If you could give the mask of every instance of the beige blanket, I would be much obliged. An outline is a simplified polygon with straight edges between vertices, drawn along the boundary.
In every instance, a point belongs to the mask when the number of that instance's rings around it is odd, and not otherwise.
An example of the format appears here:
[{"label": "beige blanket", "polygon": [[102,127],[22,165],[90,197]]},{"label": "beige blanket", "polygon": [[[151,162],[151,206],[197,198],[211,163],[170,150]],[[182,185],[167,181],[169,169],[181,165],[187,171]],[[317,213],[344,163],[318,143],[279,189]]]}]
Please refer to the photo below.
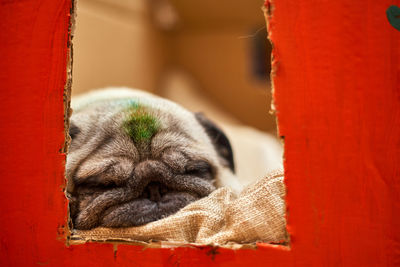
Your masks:
[{"label": "beige blanket", "polygon": [[276,171],[271,173],[264,178],[249,186],[236,198],[228,188],[221,188],[215,191],[207,197],[190,204],[172,216],[138,227],[112,229],[108,228],[98,228],[87,231],[74,230],[71,239],[85,241],[103,241],[118,240],[138,242],[163,241],[179,243],[191,243],[211,245],[224,245],[230,243],[251,243],[259,241],[268,242],[278,242],[286,240],[285,206],[284,201],[285,190],[282,171]]}]

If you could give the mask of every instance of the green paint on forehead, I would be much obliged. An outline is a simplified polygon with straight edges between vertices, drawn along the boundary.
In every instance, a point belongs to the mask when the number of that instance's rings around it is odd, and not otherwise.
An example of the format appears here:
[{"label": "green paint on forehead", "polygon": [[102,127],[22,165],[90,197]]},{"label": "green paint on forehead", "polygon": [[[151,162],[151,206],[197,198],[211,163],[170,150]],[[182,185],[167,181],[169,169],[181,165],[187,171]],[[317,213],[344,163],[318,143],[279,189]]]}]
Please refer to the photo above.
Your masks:
[{"label": "green paint on forehead", "polygon": [[142,144],[148,143],[151,139],[156,133],[159,129],[160,126],[158,120],[152,115],[145,111],[145,109],[141,105],[136,102],[131,102],[127,108],[127,115],[126,119],[123,124],[124,130],[130,138],[132,138],[135,143]]}]

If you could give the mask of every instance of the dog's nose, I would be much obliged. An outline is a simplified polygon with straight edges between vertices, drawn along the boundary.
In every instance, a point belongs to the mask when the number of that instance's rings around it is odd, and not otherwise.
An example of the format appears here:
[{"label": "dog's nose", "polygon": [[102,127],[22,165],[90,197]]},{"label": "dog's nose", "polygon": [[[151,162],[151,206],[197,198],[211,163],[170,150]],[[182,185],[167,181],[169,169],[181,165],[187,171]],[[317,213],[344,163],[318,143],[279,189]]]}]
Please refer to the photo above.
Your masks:
[{"label": "dog's nose", "polygon": [[161,200],[162,196],[168,191],[167,187],[161,183],[157,182],[151,182],[146,186],[145,191],[145,193],[151,201],[157,202]]}]

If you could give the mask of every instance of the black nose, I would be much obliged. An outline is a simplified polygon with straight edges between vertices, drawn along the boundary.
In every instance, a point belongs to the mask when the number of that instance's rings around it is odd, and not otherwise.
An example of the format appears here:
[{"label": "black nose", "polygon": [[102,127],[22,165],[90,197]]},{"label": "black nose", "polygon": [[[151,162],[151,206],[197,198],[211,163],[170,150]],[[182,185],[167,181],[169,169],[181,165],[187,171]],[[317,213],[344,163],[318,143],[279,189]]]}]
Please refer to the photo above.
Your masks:
[{"label": "black nose", "polygon": [[143,197],[150,199],[152,201],[157,202],[161,200],[162,196],[163,196],[169,191],[167,187],[163,184],[159,182],[150,182],[145,188],[143,193]]}]

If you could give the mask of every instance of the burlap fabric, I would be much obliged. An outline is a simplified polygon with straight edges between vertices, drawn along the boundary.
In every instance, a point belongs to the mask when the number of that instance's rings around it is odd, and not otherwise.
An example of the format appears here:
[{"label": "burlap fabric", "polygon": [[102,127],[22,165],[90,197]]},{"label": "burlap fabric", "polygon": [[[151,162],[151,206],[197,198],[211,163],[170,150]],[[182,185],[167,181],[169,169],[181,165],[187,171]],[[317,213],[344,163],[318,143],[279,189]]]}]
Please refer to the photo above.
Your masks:
[{"label": "burlap fabric", "polygon": [[73,230],[73,239],[80,239],[84,241],[93,240],[101,241],[112,240],[139,241],[169,241],[180,243],[190,243],[220,245],[231,243],[251,243],[259,241],[268,242],[278,242],[286,239],[285,205],[284,200],[285,188],[283,182],[283,171],[276,171],[246,188],[236,199],[229,188],[221,188],[215,191],[207,197],[199,200],[187,206],[172,216],[138,227],[112,229],[108,228],[98,228],[87,231]]}]

